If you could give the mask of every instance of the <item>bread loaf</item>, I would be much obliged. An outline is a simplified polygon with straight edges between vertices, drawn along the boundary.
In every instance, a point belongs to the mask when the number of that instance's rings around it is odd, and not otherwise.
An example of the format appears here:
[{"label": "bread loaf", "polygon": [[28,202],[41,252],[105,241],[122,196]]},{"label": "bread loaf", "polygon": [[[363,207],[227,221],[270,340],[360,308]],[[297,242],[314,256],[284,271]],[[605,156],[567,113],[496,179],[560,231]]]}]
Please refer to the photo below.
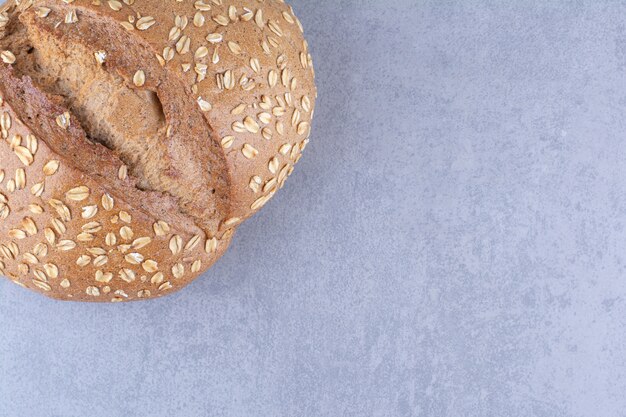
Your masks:
[{"label": "bread loaf", "polygon": [[212,265],[225,252],[238,225],[259,210],[282,187],[307,144],[316,97],[313,68],[302,28],[292,9],[280,0],[20,0],[0,7],[0,273],[20,285],[57,299],[95,302],[124,301],[159,297],[180,289]]}]

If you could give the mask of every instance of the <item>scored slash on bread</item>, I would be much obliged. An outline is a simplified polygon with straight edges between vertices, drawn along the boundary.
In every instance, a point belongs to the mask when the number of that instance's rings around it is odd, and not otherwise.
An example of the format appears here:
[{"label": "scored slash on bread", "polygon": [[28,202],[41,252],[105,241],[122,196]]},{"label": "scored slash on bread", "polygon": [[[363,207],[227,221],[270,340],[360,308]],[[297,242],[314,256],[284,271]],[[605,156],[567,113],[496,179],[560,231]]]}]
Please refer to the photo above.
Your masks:
[{"label": "scored slash on bread", "polygon": [[48,0],[6,4],[0,14],[0,273],[21,285],[58,299],[89,301],[124,301],[162,296],[181,288],[211,266],[226,250],[237,226],[265,205],[284,183],[308,142],[316,97],[313,68],[300,23],[289,6],[278,0],[210,0],[191,2],[141,0],[80,0],[70,1]]}]

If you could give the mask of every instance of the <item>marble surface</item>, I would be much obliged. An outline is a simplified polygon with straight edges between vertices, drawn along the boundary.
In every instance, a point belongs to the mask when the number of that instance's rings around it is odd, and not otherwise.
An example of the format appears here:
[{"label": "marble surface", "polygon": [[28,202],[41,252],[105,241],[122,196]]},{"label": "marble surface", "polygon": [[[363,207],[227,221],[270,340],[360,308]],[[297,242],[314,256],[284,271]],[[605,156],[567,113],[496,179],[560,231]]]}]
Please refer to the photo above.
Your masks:
[{"label": "marble surface", "polygon": [[68,304],[50,301],[3,280],[0,284],[0,417],[201,416],[473,416],[617,417],[626,415],[626,359],[626,3],[622,1],[537,1],[293,0],[294,8],[306,27],[315,57],[320,97],[311,145],[285,189],[257,216],[241,228],[229,253],[210,271],[183,292],[159,301],[121,305]]}]

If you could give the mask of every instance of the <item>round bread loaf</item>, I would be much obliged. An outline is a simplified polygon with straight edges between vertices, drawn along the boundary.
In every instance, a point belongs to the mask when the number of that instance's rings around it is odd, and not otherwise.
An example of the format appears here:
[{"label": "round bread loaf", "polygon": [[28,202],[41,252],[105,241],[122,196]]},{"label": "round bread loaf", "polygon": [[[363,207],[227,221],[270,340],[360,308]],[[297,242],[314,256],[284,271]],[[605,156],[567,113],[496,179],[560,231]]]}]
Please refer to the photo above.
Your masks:
[{"label": "round bread loaf", "polygon": [[308,141],[316,96],[313,68],[301,25],[290,7],[280,0],[21,0],[0,6],[0,273],[20,285],[57,299],[104,302],[137,300],[162,296],[182,288],[210,266],[225,252],[237,226],[265,205],[290,175]]}]

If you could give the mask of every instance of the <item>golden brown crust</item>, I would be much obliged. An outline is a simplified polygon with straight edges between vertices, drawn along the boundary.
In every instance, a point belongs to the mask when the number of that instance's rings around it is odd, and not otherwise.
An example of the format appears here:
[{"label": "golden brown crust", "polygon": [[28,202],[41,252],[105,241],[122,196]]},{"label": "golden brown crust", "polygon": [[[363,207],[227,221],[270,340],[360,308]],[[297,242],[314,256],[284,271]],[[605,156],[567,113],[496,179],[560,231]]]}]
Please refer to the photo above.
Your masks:
[{"label": "golden brown crust", "polygon": [[[76,0],[68,4],[60,0],[36,0],[0,13],[0,38],[10,15],[22,14],[22,19],[64,42],[84,42],[94,48],[94,53],[105,49],[110,68],[134,84],[157,90],[165,106],[173,102],[168,123],[184,123],[184,116],[205,118],[204,136],[211,150],[206,152],[211,185],[216,188],[219,208],[204,223],[196,208],[186,210],[166,194],[136,190],[132,179],[118,177],[122,162],[108,149],[89,142],[79,125],[60,129],[65,108],[24,77],[13,74],[14,56],[10,51],[1,51],[0,76],[0,272],[22,285],[55,298],[91,301],[122,301],[159,296],[184,286],[218,259],[228,246],[236,226],[261,208],[284,183],[307,143],[316,97],[313,68],[300,24],[290,7],[278,0],[219,0],[188,2],[146,0],[106,1]],[[197,148],[199,123],[189,121],[178,130],[188,134],[170,142],[182,152]],[[120,40],[118,28],[123,28],[130,36]],[[86,35],[88,27],[93,26],[95,35]],[[110,31],[101,28],[119,24]]]},{"label": "golden brown crust", "polygon": [[211,105],[211,111],[204,113],[223,145],[233,179],[230,217],[224,220],[237,224],[261,208],[284,182],[306,145],[316,98],[313,67],[307,44],[303,37],[301,25],[290,7],[281,1],[236,0],[183,2],[146,0],[132,2],[104,1],[99,6],[85,0],[77,0],[71,5],[87,8],[114,19],[150,44],[162,65],[178,74],[195,95]]},{"label": "golden brown crust", "polygon": [[58,299],[89,301],[123,301],[161,296],[184,286],[218,259],[229,244],[230,235],[225,235],[220,242],[215,238],[207,238],[201,230],[188,226],[184,231],[128,204],[122,197],[66,163],[67,159],[51,151],[46,142],[35,137],[6,102],[0,106],[1,133],[4,140],[0,141],[0,153],[2,160],[0,202],[0,273],[9,277],[16,283]]},{"label": "golden brown crust", "polygon": [[[220,219],[226,217],[229,210],[229,193],[231,179],[226,168],[226,161],[216,136],[193,101],[192,97],[178,78],[166,68],[161,68],[147,44],[136,41],[134,36],[113,22],[87,11],[80,13],[81,19],[62,30],[56,27],[54,16],[63,17],[72,9],[64,4],[60,6],[50,6],[46,19],[40,19],[34,7],[22,12],[19,17],[26,25],[41,33],[40,37],[57,40],[60,44],[74,47],[78,44],[88,45],[93,51],[106,51],[106,62],[101,66],[105,71],[122,76],[129,85],[139,70],[143,75],[141,90],[153,90],[158,94],[166,118],[168,135],[157,142],[156,146],[161,148],[158,168],[170,183],[183,183],[189,202],[182,207],[184,212],[192,217],[201,228],[211,235],[217,234]],[[83,169],[93,174],[102,172],[100,166],[96,169],[89,155],[93,148],[88,151],[82,146],[75,146],[76,159],[83,164]],[[120,111],[128,120],[136,116],[130,111]],[[81,130],[76,123],[66,130]],[[94,57],[90,64],[98,66]],[[211,187],[216,190],[215,197],[210,191]],[[138,182],[129,175],[128,181]],[[118,165],[115,175],[109,176],[115,181]],[[113,38],[119,43],[111,45]],[[60,129],[53,124],[50,129]]]}]

